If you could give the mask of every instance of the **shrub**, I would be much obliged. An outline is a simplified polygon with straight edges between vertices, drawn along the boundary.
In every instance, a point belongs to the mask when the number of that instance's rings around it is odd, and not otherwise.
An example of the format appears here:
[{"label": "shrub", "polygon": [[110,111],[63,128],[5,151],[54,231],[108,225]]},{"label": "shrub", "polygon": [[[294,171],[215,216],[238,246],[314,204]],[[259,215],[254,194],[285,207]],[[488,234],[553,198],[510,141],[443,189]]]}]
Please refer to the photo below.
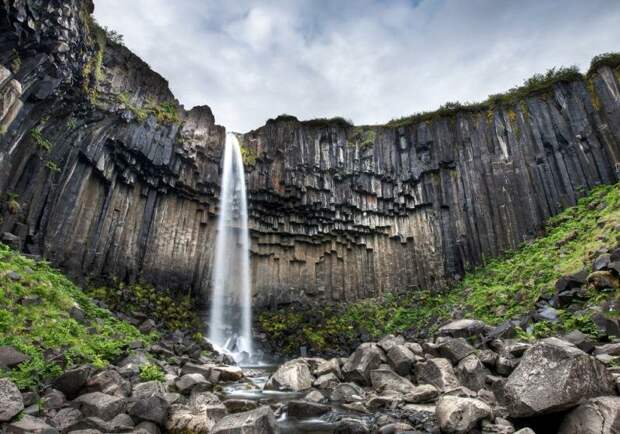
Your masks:
[{"label": "shrub", "polygon": [[140,380],[144,382],[149,381],[162,381],[165,379],[165,375],[161,368],[154,364],[145,364],[140,367],[140,371],[139,376]]},{"label": "shrub", "polygon": [[51,142],[47,138],[43,136],[42,131],[40,127],[37,127],[32,130],[30,134],[35,143],[40,150],[47,152],[51,151],[53,146]]}]

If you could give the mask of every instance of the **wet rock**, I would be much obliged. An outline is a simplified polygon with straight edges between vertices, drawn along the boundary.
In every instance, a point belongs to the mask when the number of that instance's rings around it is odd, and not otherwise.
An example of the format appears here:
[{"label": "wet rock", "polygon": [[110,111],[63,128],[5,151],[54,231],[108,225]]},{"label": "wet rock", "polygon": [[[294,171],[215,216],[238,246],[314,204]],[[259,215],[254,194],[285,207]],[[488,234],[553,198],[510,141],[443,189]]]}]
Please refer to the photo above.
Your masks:
[{"label": "wet rock", "polygon": [[410,425],[406,423],[400,422],[395,422],[381,427],[378,432],[380,434],[396,434],[409,431],[413,431],[414,428]]},{"label": "wet rock", "polygon": [[11,422],[6,428],[6,434],[59,434],[58,430],[49,425],[42,419],[34,417],[30,415],[25,415],[18,420]]},{"label": "wet rock", "polygon": [[459,382],[456,376],[453,368],[449,360],[441,358],[432,358],[423,363],[418,363],[416,366],[416,378],[418,383],[423,384],[431,384],[441,390],[445,390],[459,386]]},{"label": "wet rock", "polygon": [[415,363],[415,356],[413,352],[405,345],[393,345],[387,353],[387,357],[390,364],[399,375],[408,375]]},{"label": "wet rock", "polygon": [[383,369],[378,369],[370,371],[371,386],[378,392],[389,391],[396,391],[405,394],[414,391],[414,385],[406,378],[399,375],[390,369],[385,368]]},{"label": "wet rock", "polygon": [[363,434],[370,433],[370,427],[366,421],[350,417],[345,417],[339,421],[338,425],[335,430],[333,434]]},{"label": "wet rock", "polygon": [[185,404],[173,404],[169,409],[166,424],[166,429],[171,432],[190,432],[200,434],[206,434],[210,433],[215,424],[226,415],[226,408],[213,393],[206,392],[192,392],[189,403]]},{"label": "wet rock", "polygon": [[211,366],[211,375],[217,375],[220,381],[228,381],[232,382],[241,380],[244,376],[243,370],[237,366]]},{"label": "wet rock", "polygon": [[229,415],[220,420],[213,428],[212,434],[274,434],[279,433],[275,417],[271,409],[267,406],[262,406],[255,410]]},{"label": "wet rock", "polygon": [[342,372],[346,380],[356,382],[362,385],[370,385],[370,371],[379,367],[381,363],[383,355],[382,351],[376,344],[370,343],[366,343],[359,346],[351,356],[347,360],[342,369]]},{"label": "wet rock", "polygon": [[[182,366],[182,375],[187,374],[197,373],[203,375],[203,378],[210,379],[211,374],[212,370],[212,366],[207,364],[197,364],[189,362]],[[218,381],[219,379],[219,374],[215,380]]]},{"label": "wet rock", "polygon": [[620,397],[614,396],[593,398],[571,411],[564,419],[557,434],[613,434],[620,433]]},{"label": "wet rock", "polygon": [[614,388],[613,379],[602,364],[567,342],[556,338],[548,338],[537,343],[525,353],[519,365],[508,378],[504,388],[505,397],[508,410],[512,417],[523,417],[563,410],[577,404],[583,399],[612,393]]},{"label": "wet rock", "polygon": [[267,390],[279,390],[302,391],[311,388],[314,381],[314,378],[311,373],[310,368],[306,362],[298,359],[294,359],[280,366],[268,380],[264,387]]},{"label": "wet rock", "polygon": [[288,416],[298,418],[302,418],[315,417],[320,416],[331,411],[331,406],[313,402],[298,400],[293,400],[288,402],[287,408],[287,412]]},{"label": "wet rock", "polygon": [[470,319],[461,319],[449,323],[441,327],[438,332],[441,336],[449,336],[457,338],[462,337],[466,338],[472,336],[478,336],[483,334],[487,329],[486,324],[482,321]]},{"label": "wet rock", "polygon": [[473,347],[467,343],[467,341],[463,338],[446,338],[441,341],[438,346],[438,351],[440,356],[449,360],[454,364],[457,364],[459,361],[473,353],[475,351]]},{"label": "wet rock", "polygon": [[338,402],[346,402],[348,403],[363,400],[365,395],[364,389],[354,383],[342,383],[335,387],[331,394],[331,400]]},{"label": "wet rock", "polygon": [[125,407],[125,400],[119,397],[98,392],[92,392],[78,397],[73,401],[81,412],[87,417],[92,416],[97,417],[103,420],[110,420],[123,411]]},{"label": "wet rock", "polygon": [[92,371],[92,367],[85,365],[77,368],[66,371],[58,377],[52,383],[53,387],[64,393],[68,399],[72,399],[77,396],[80,391],[86,384]]},{"label": "wet rock", "polygon": [[326,374],[333,373],[337,378],[342,379],[342,375],[338,358],[332,358],[332,359],[325,361],[319,364],[313,372],[313,376],[314,374],[317,378]]},{"label": "wet rock", "polygon": [[229,413],[236,413],[243,412],[256,409],[258,405],[256,401],[245,399],[227,399],[223,403]]},{"label": "wet rock", "polygon": [[477,399],[451,396],[442,396],[437,403],[436,414],[442,432],[451,433],[467,433],[478,425],[479,421],[492,415],[492,411],[489,405]]},{"label": "wet rock", "polygon": [[10,420],[24,409],[23,400],[18,388],[9,380],[4,378],[0,378],[0,422],[5,422]]},{"label": "wet rock", "polygon": [[0,349],[0,370],[2,367],[9,368],[13,368],[30,359],[29,357],[23,353],[10,346],[2,346]]}]

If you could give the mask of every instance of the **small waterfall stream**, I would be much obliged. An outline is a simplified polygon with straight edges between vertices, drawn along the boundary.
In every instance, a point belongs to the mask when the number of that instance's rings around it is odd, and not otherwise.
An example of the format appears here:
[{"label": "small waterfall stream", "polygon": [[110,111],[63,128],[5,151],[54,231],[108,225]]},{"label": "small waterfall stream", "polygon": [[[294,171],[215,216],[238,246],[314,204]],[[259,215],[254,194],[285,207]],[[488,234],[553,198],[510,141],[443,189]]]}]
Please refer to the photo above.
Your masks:
[{"label": "small waterfall stream", "polygon": [[252,356],[253,350],[251,327],[251,293],[249,247],[250,248],[245,177],[242,156],[239,142],[235,134],[229,132],[226,136],[223,166],[223,172],[220,196],[220,208],[216,239],[212,286],[212,295],[209,319],[209,339],[213,344],[234,355],[240,360]]}]

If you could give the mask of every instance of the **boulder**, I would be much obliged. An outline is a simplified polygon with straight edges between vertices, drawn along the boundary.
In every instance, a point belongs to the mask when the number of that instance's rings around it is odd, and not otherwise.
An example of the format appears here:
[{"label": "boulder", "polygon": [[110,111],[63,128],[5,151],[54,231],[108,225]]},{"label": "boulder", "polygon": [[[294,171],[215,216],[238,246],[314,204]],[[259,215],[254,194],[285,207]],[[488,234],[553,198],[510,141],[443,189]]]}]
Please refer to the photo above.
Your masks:
[{"label": "boulder", "polygon": [[169,409],[166,424],[166,429],[170,432],[190,432],[198,434],[205,434],[210,433],[215,424],[226,415],[226,408],[219,400],[217,396],[209,392],[194,392],[190,396],[189,404],[173,404]]},{"label": "boulder", "polygon": [[470,346],[464,338],[444,338],[439,344],[437,349],[440,356],[449,360],[454,364],[456,364],[463,359],[476,351],[471,345]]},{"label": "boulder", "polygon": [[583,270],[579,272],[571,275],[563,276],[556,282],[555,287],[558,292],[574,289],[580,287],[586,283],[588,274],[587,270]]},{"label": "boulder", "polygon": [[563,339],[569,342],[586,353],[590,353],[594,348],[594,343],[592,339],[587,335],[578,330],[574,330],[564,336]]},{"label": "boulder", "polygon": [[418,363],[416,366],[416,379],[419,384],[431,384],[441,390],[446,390],[460,386],[453,368],[449,360],[442,358],[432,358],[423,363]]},{"label": "boulder", "polygon": [[88,417],[76,423],[69,428],[72,432],[75,430],[96,430],[103,433],[110,433],[127,432],[132,430],[134,426],[134,423],[131,417],[126,414],[122,413],[107,421],[97,417]]},{"label": "boulder", "polygon": [[414,391],[414,385],[406,378],[399,375],[390,369],[378,369],[370,371],[370,377],[372,386],[377,392],[390,391],[394,391],[406,394]]},{"label": "boulder", "polygon": [[405,343],[405,339],[401,336],[388,335],[384,337],[376,344],[381,348],[387,353],[393,346],[398,345],[402,345]]},{"label": "boulder", "polygon": [[485,380],[489,372],[483,365],[479,358],[474,354],[470,354],[459,362],[456,368],[456,374],[461,384],[472,390],[477,391],[485,387]]},{"label": "boulder", "polygon": [[513,434],[515,430],[513,424],[509,421],[500,417],[496,417],[494,421],[487,419],[483,419],[481,423],[481,430],[482,434]]},{"label": "boulder", "polygon": [[613,356],[620,356],[620,342],[617,342],[608,344],[598,346],[594,348],[594,355],[605,354]]},{"label": "boulder", "polygon": [[487,330],[488,326],[482,321],[470,319],[461,319],[449,323],[441,327],[438,331],[441,336],[461,337],[480,336]]},{"label": "boulder", "polygon": [[86,384],[92,372],[92,367],[88,365],[84,365],[77,368],[66,371],[54,380],[52,384],[53,387],[63,392],[68,399],[72,399],[76,397],[80,391]]},{"label": "boulder", "polygon": [[593,261],[593,271],[599,271],[604,269],[607,268],[611,261],[611,255],[608,253],[604,253],[600,255]]},{"label": "boulder", "polygon": [[186,374],[177,379],[174,384],[178,391],[182,393],[191,391],[192,388],[198,385],[205,386],[211,385],[205,378],[202,374],[194,373],[192,374]]},{"label": "boulder", "polygon": [[26,361],[30,358],[25,354],[17,350],[13,347],[9,346],[2,346],[0,349],[0,370],[2,367],[9,368],[13,368]]},{"label": "boulder", "polygon": [[56,413],[50,420],[51,425],[58,429],[58,430],[62,432],[66,432],[69,428],[77,424],[83,417],[82,413],[78,410],[74,408],[63,408]]},{"label": "boulder", "polygon": [[532,429],[528,428],[524,428],[515,432],[514,434],[536,434]]},{"label": "boulder", "polygon": [[86,389],[89,392],[101,392],[110,395],[122,397],[128,397],[131,393],[131,384],[125,379],[114,369],[107,369],[96,374],[87,380]]},{"label": "boulder", "polygon": [[314,381],[309,365],[305,361],[298,359],[294,359],[280,366],[268,380],[264,387],[265,390],[279,390],[302,391],[311,388]]},{"label": "boulder", "polygon": [[279,433],[275,417],[271,409],[267,406],[261,406],[255,410],[229,415],[220,420],[213,428],[210,434],[274,434]]},{"label": "boulder", "polygon": [[320,416],[331,411],[331,407],[329,405],[301,400],[293,400],[288,402],[287,409],[287,414],[289,417],[302,418],[315,417]]},{"label": "boulder", "polygon": [[510,375],[513,371],[518,365],[520,361],[511,356],[505,357],[507,356],[499,356],[496,361],[495,370],[496,368],[497,373],[501,375],[506,376]]},{"label": "boulder", "polygon": [[413,390],[404,395],[404,401],[410,403],[421,403],[433,401],[439,396],[439,392],[436,387],[429,384],[424,384],[415,386]]},{"label": "boulder", "polygon": [[413,427],[407,423],[401,422],[394,422],[383,426],[379,429],[378,434],[396,434],[404,432],[408,432],[413,431]]},{"label": "boulder", "polygon": [[42,419],[37,418],[27,414],[19,419],[9,424],[6,428],[5,434],[59,434],[58,430],[49,425]]},{"label": "boulder", "polygon": [[243,370],[237,366],[211,366],[211,375],[217,375],[220,381],[237,381],[241,380],[244,376]]},{"label": "boulder", "polygon": [[620,279],[613,274],[612,272],[608,271],[595,271],[588,276],[588,283],[592,286],[598,290],[611,289],[616,289],[620,287]]},{"label": "boulder", "polygon": [[320,363],[317,367],[313,372],[313,373],[317,378],[326,374],[333,373],[337,378],[342,379],[342,375],[338,358],[333,358]]},{"label": "boulder", "polygon": [[383,355],[382,351],[376,344],[370,343],[363,343],[355,351],[347,360],[342,369],[345,379],[356,382],[362,385],[366,385],[370,384],[370,371],[379,367],[381,363]]},{"label": "boulder", "polygon": [[48,410],[53,409],[58,409],[62,408],[65,404],[66,400],[65,399],[65,395],[61,392],[55,389],[50,389],[45,392],[43,397],[41,398],[41,402],[44,408]]},{"label": "boulder", "polygon": [[153,395],[153,396],[141,398],[129,405],[128,410],[129,414],[139,420],[153,422],[159,425],[164,425],[167,419],[170,404],[161,396]]},{"label": "boulder", "polygon": [[571,411],[563,420],[559,430],[557,434],[615,434],[620,433],[620,397],[614,396],[605,396],[591,399]]},{"label": "boulder", "polygon": [[85,417],[93,416],[105,420],[110,420],[123,411],[125,406],[125,399],[119,397],[98,392],[92,392],[78,397],[73,401]]},{"label": "boulder", "polygon": [[340,382],[334,373],[331,372],[326,374],[322,375],[315,380],[313,384],[316,387],[320,389],[326,389],[330,390],[337,386]]},{"label": "boulder", "polygon": [[147,421],[143,421],[136,425],[133,431],[131,432],[134,434],[160,434],[161,432],[158,426],[155,424],[151,422]]},{"label": "boulder", "polygon": [[258,407],[258,403],[256,401],[247,399],[228,399],[223,402],[223,404],[226,408],[227,412],[232,413],[236,413],[243,412],[256,409]]},{"label": "boulder", "polygon": [[526,351],[519,365],[510,375],[504,387],[504,393],[509,414],[513,417],[524,417],[563,410],[576,405],[584,399],[613,393],[615,385],[612,376],[607,371],[604,365],[566,341],[555,338],[547,338],[537,343]]},{"label": "boulder", "polygon": [[4,378],[0,378],[0,422],[5,422],[10,420],[24,409],[24,405],[22,396],[18,388],[9,380]]},{"label": "boulder", "polygon": [[443,395],[437,403],[436,414],[442,432],[449,433],[467,433],[478,425],[479,421],[492,415],[492,411],[488,404],[477,399]]},{"label": "boulder", "polygon": [[387,353],[387,357],[390,364],[399,375],[408,375],[415,363],[415,356],[413,352],[405,345],[401,344],[402,345],[395,345],[390,348]]},{"label": "boulder", "polygon": [[365,392],[361,387],[354,383],[342,383],[335,387],[331,394],[331,400],[338,402],[347,402],[347,403],[364,400]]},{"label": "boulder", "polygon": [[137,399],[142,398],[147,398],[153,396],[163,396],[166,392],[166,388],[164,384],[159,381],[154,380],[140,383],[134,385],[132,393],[132,397]]}]

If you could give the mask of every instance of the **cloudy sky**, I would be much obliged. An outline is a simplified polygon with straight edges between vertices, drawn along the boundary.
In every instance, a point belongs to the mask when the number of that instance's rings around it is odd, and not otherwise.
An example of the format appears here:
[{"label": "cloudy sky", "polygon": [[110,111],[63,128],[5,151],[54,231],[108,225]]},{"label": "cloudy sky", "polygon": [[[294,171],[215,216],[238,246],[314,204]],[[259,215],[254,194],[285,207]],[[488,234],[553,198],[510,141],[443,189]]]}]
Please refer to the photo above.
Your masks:
[{"label": "cloudy sky", "polygon": [[577,65],[585,71],[592,56],[605,51],[620,51],[620,0],[219,0],[95,0],[95,16],[100,23],[123,34],[127,45],[169,81],[172,91],[186,108],[207,103],[212,109],[217,122],[234,131],[247,131],[261,125],[269,118],[283,112],[303,118],[342,116],[360,124],[385,122],[393,118],[435,108],[448,101],[477,101],[518,84],[531,75],[557,65]]}]

